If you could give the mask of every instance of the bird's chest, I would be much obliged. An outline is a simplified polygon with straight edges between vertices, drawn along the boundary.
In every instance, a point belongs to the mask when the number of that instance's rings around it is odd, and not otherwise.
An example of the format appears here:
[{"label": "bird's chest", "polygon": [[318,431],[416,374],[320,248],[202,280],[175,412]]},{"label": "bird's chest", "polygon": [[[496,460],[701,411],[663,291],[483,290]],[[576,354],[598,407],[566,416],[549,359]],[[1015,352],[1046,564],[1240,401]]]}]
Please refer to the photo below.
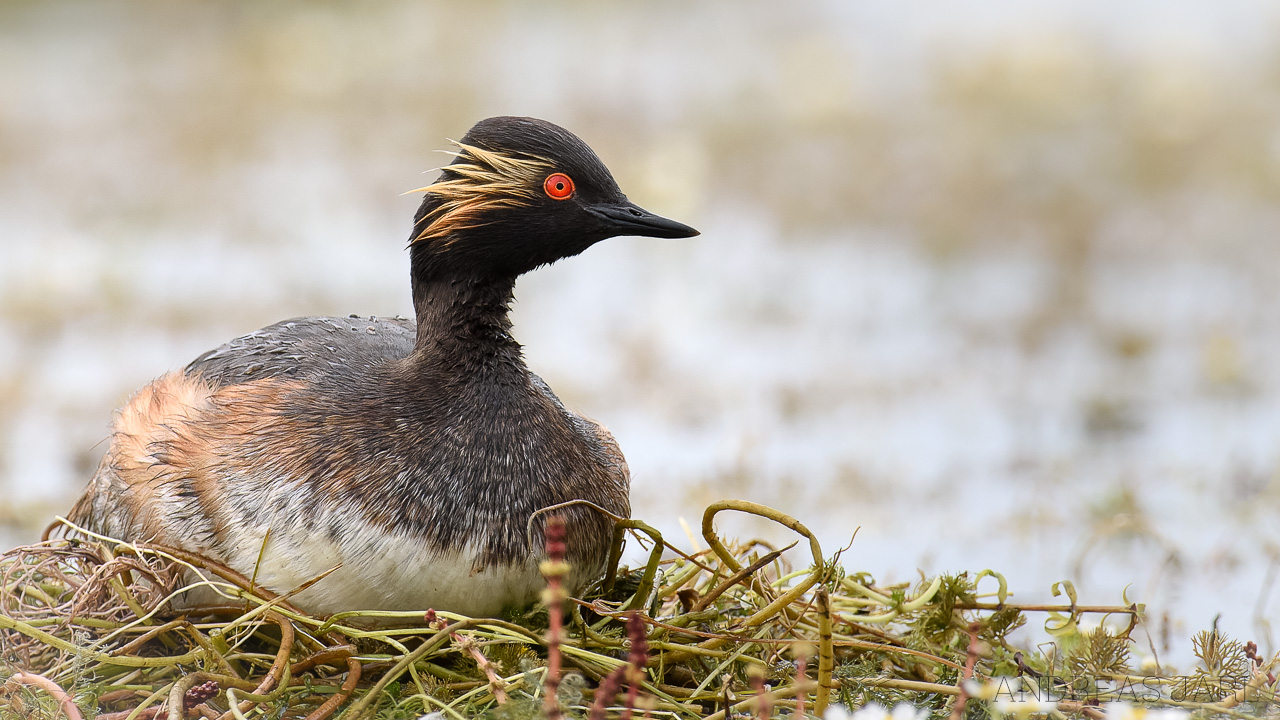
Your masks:
[{"label": "bird's chest", "polygon": [[[347,490],[346,499],[411,514],[439,508],[469,513],[483,508],[518,508],[552,498],[542,496],[596,471],[588,449],[563,412],[543,399],[510,390],[468,388],[443,394],[437,403],[421,403],[377,424],[354,424],[329,430],[335,437],[328,445],[355,449],[349,462],[337,468],[331,484]],[[319,456],[331,456],[323,444],[313,449]],[[355,442],[344,436],[359,436]]]}]

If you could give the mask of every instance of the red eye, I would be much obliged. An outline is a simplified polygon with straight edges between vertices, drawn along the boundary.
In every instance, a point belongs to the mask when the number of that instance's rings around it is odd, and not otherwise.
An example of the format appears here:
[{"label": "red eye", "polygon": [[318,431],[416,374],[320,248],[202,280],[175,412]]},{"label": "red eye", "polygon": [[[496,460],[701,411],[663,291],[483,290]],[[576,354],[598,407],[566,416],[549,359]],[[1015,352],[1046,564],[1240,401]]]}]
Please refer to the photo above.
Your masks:
[{"label": "red eye", "polygon": [[562,173],[553,173],[547,177],[544,183],[544,189],[547,195],[552,198],[558,200],[563,200],[568,198],[574,193],[574,185],[572,180],[566,175]]}]

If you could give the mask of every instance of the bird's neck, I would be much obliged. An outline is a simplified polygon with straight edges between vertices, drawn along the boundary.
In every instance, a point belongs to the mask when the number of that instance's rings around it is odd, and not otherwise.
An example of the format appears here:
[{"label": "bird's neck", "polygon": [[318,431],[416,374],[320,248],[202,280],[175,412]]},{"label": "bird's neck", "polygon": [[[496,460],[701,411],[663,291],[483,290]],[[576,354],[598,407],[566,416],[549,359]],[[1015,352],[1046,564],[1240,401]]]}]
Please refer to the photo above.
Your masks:
[{"label": "bird's neck", "polygon": [[444,276],[440,277],[414,277],[413,281],[413,294],[416,317],[417,335],[412,361],[420,366],[453,371],[472,372],[512,369],[525,370],[520,347],[510,334],[509,306],[512,301],[515,277]]}]

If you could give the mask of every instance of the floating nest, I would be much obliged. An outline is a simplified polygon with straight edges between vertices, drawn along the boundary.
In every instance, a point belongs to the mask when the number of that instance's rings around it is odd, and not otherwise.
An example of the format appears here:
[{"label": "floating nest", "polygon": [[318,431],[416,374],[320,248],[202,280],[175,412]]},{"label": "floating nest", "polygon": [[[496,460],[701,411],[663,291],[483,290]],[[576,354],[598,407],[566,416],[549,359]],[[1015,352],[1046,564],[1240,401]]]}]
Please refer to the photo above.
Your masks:
[{"label": "floating nest", "polygon": [[[833,717],[830,708],[909,705],[914,717],[1073,716],[1100,718],[1118,708],[1136,717],[1144,707],[1175,707],[1208,717],[1277,717],[1276,661],[1214,631],[1193,638],[1200,665],[1191,675],[1172,676],[1150,660],[1134,669],[1130,650],[1139,646],[1142,605],[1081,605],[1067,582],[1052,588],[1061,605],[1026,605],[1009,601],[999,572],[941,575],[910,584],[884,585],[840,565],[840,551],[826,556],[812,533],[794,518],[753,503],[726,500],[705,509],[701,547],[678,548],[638,519],[618,523],[610,574],[581,599],[560,601],[558,548],[545,565],[549,601],[521,616],[476,619],[442,612],[350,612],[327,617],[310,616],[226,567],[171,548],[99,538],[53,540],[12,550],[0,558],[0,718],[143,720],[183,718],[360,719],[591,717],[660,717],[723,720],[727,717]],[[759,540],[732,543],[715,534],[714,519],[723,511],[747,512],[780,523],[799,535],[810,556],[793,566],[788,551]],[[170,602],[193,584],[214,590],[225,604],[175,614]],[[1018,647],[1008,636],[1031,617],[1042,623],[1053,640],[1034,649]],[[645,568],[617,568],[624,542],[638,542],[651,553]]]}]

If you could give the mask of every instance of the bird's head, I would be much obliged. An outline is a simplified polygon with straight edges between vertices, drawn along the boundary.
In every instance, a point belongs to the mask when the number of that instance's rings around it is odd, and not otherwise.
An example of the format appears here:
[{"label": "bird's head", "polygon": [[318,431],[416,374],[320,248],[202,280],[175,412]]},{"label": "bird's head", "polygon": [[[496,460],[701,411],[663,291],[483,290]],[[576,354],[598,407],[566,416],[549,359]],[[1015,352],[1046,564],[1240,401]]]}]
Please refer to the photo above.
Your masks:
[{"label": "bird's head", "polygon": [[426,194],[418,211],[410,241],[416,269],[433,274],[473,274],[514,277],[542,265],[577,254],[605,238],[622,235],[681,238],[699,234],[693,228],[646,211],[628,200],[597,155],[577,136],[547,121],[520,117],[495,117],[478,122],[457,144],[454,162],[444,168],[436,182],[419,190]]}]

